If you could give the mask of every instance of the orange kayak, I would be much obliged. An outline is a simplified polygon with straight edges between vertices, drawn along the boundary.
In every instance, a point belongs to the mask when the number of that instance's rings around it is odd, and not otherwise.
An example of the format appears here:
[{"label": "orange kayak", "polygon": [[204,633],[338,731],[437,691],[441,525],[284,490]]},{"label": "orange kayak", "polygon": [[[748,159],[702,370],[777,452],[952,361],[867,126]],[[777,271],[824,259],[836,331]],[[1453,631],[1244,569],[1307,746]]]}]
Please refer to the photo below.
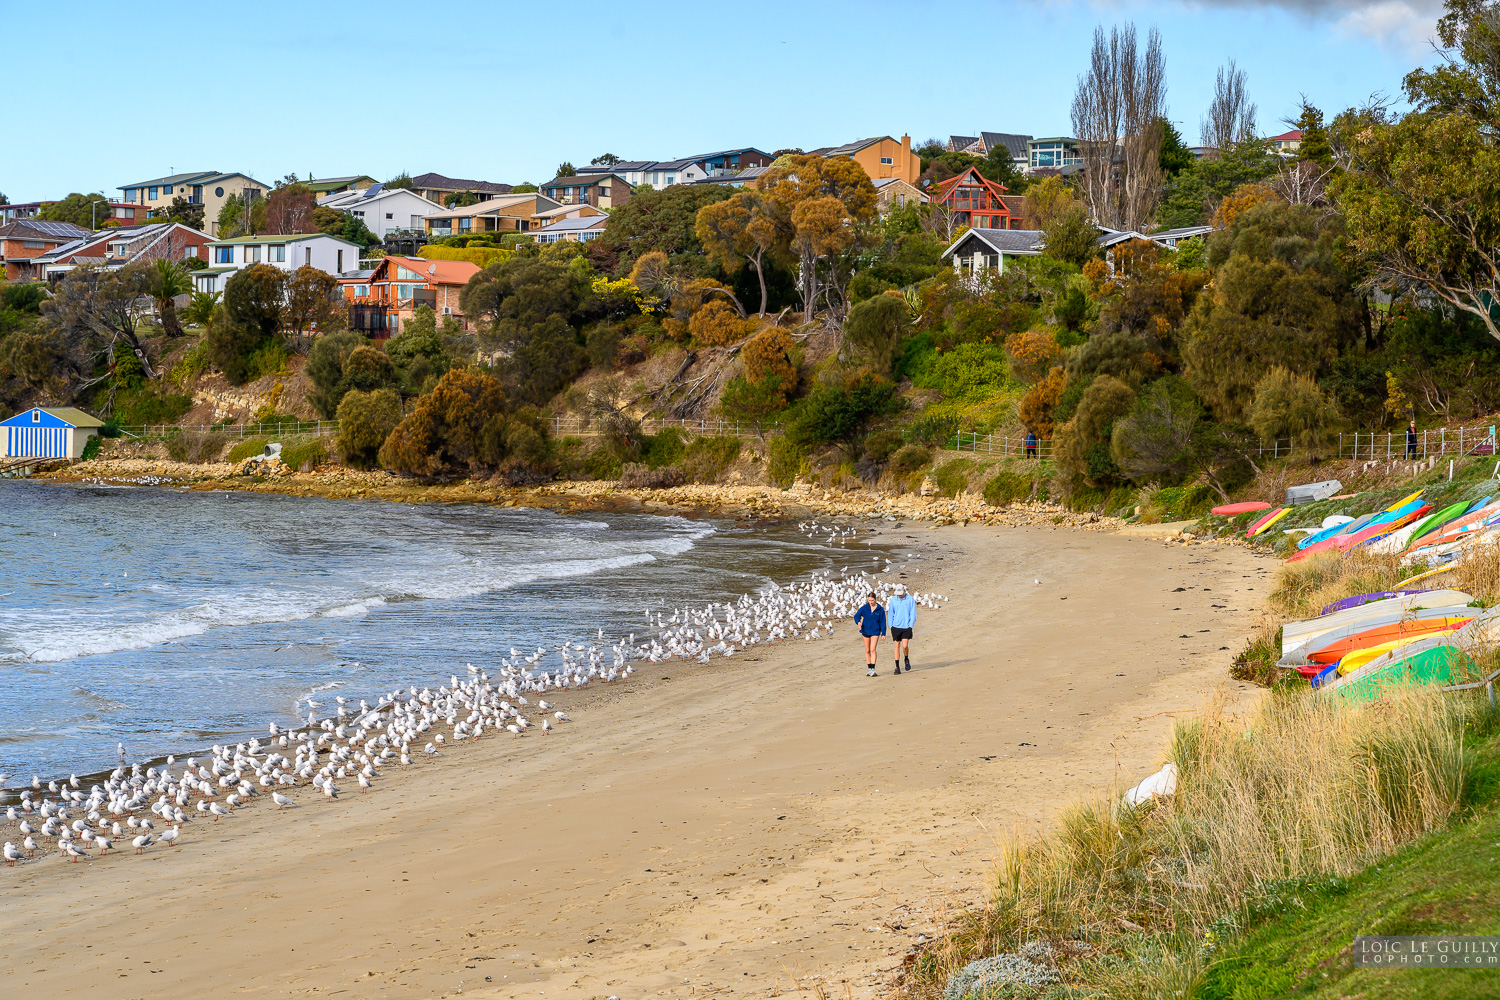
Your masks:
[{"label": "orange kayak", "polygon": [[1405,621],[1378,626],[1352,635],[1308,654],[1307,658],[1317,663],[1332,663],[1340,660],[1350,653],[1395,641],[1407,641],[1460,628],[1473,620],[1473,615],[1467,615]]}]

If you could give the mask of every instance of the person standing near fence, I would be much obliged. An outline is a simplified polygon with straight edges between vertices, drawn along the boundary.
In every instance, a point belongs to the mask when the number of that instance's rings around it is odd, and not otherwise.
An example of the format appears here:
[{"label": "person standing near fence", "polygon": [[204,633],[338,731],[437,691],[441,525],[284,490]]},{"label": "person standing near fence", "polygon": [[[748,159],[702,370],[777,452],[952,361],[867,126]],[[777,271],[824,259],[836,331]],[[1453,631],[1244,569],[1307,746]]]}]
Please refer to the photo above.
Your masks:
[{"label": "person standing near fence", "polygon": [[1029,459],[1038,457],[1039,443],[1038,436],[1032,431],[1028,430],[1024,440],[1025,453],[1025,457]]},{"label": "person standing near fence", "polygon": [[1416,457],[1418,440],[1414,419],[1410,423],[1406,433],[1406,458],[1411,459]]}]

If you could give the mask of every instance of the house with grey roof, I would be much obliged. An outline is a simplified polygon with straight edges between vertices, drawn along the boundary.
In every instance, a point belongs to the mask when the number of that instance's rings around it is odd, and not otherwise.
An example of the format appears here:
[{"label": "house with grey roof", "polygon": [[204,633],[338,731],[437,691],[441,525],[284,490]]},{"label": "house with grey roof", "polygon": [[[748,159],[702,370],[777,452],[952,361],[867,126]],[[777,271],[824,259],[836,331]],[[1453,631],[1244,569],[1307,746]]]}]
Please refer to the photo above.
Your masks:
[{"label": "house with grey roof", "polygon": [[513,186],[509,184],[469,179],[453,178],[433,172],[428,172],[412,178],[413,188],[420,196],[444,207],[449,207],[449,199],[458,200],[471,197],[475,202],[487,201],[510,193]]},{"label": "house with grey roof", "polygon": [[1023,173],[1027,171],[1029,164],[1028,143],[1034,138],[1029,135],[993,132],[982,132],[977,136],[950,136],[948,147],[949,151],[963,152],[978,156],[988,156],[992,150],[1004,147],[1017,170]]},{"label": "house with grey roof", "polygon": [[537,243],[552,243],[562,241],[586,242],[597,238],[602,235],[608,222],[608,215],[565,217],[535,232],[534,238]]},{"label": "house with grey roof", "polygon": [[71,223],[28,218],[0,225],[0,275],[9,281],[38,280],[41,276],[35,265],[36,259],[66,244],[91,236],[92,232]]},{"label": "house with grey roof", "polygon": [[753,147],[743,147],[663,161],[653,160],[618,161],[612,164],[604,163],[578,167],[576,172],[578,176],[609,173],[618,174],[631,186],[659,189],[679,184],[710,182],[735,176],[749,169],[769,167],[773,159],[770,154]]},{"label": "house with grey roof", "polygon": [[177,198],[184,198],[187,204],[203,207],[206,228],[210,235],[218,235],[218,217],[226,202],[237,199],[247,205],[266,195],[270,187],[242,172],[196,171],[157,177],[118,186],[123,193],[122,201],[127,204],[145,206],[148,216],[163,214]]},{"label": "house with grey roof", "polygon": [[403,188],[387,188],[382,184],[376,183],[362,189],[347,189],[318,198],[317,205],[346,212],[358,219],[375,235],[383,240],[392,232],[421,232],[425,226],[423,220],[429,215],[444,212],[444,207],[412,190]]}]

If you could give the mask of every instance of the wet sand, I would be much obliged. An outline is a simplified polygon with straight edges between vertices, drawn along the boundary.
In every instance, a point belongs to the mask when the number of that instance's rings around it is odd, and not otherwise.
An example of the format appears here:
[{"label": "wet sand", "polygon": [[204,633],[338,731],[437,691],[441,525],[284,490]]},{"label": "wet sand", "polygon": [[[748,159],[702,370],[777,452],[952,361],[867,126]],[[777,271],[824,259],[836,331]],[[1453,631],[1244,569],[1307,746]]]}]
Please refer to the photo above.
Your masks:
[{"label": "wet sand", "polygon": [[1135,783],[1159,767],[1173,719],[1201,704],[1217,686],[1244,700],[1257,692],[1226,676],[1270,584],[1269,564],[1239,546],[1173,544],[1122,534],[1055,529],[909,525],[886,535],[921,556],[906,582],[950,596],[942,611],[919,611],[912,673],[894,676],[884,643],[878,678],[866,678],[853,625],[844,622],[833,639],[759,647],[711,665],[641,663],[634,681],[561,698],[574,721],[548,734],[489,736],[386,774],[365,794],[351,781],[333,804],[304,786],[293,793],[302,806],[279,812],[263,801],[215,824],[200,819],[185,828],[179,846],[70,864],[56,856],[0,872],[4,982],[19,995],[138,997],[510,997],[763,996],[824,982],[840,996],[874,996],[920,933],[934,934],[948,909],[982,897],[1002,837],[1039,828],[1066,802]]}]

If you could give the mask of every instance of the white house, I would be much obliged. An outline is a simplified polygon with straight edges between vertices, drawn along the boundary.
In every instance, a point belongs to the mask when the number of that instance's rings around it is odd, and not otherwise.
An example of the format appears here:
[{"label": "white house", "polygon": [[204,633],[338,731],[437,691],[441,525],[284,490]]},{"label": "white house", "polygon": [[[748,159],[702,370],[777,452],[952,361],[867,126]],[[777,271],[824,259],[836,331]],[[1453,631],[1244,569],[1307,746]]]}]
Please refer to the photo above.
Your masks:
[{"label": "white house", "polygon": [[96,436],[103,422],[81,410],[71,407],[34,407],[0,423],[0,458],[80,458],[90,438]]},{"label": "white house", "polygon": [[386,189],[379,183],[365,189],[334,193],[318,199],[318,205],[348,212],[362,221],[371,232],[384,240],[388,232],[396,230],[423,230],[423,218],[430,214],[443,212],[444,207],[408,189]]},{"label": "white house", "polygon": [[307,264],[334,275],[357,268],[363,247],[341,237],[317,233],[312,234],[248,236],[206,243],[210,268],[193,272],[195,291],[208,293],[223,292],[225,283],[234,272],[256,263],[265,263],[290,272]]}]

